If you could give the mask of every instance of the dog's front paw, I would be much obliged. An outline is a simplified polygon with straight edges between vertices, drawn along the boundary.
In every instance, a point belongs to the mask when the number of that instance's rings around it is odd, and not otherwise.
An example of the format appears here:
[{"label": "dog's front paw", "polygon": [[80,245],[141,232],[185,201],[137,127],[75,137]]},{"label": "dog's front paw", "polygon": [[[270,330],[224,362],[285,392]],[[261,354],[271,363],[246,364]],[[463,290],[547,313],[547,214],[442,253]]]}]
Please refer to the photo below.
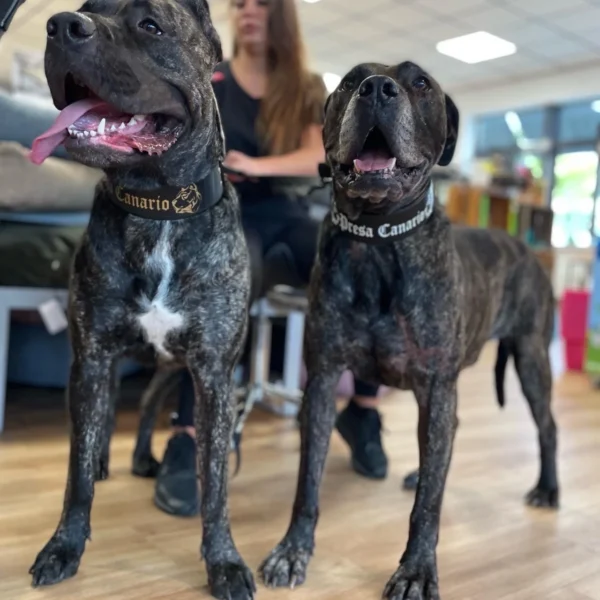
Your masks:
[{"label": "dog's front paw", "polygon": [[55,534],[53,537],[39,554],[29,572],[32,577],[32,585],[35,587],[55,584],[60,582],[73,576],[77,573],[85,545],[85,540],[81,543],[75,540],[69,539],[67,535]]},{"label": "dog's front paw", "polygon": [[559,509],[559,492],[558,488],[550,489],[540,486],[538,486],[526,495],[526,504],[531,507],[540,508]]},{"label": "dog's front paw", "polygon": [[256,591],[256,587],[252,573],[242,562],[226,562],[212,565],[207,567],[209,588],[212,596],[220,600],[252,600]]},{"label": "dog's front paw", "polygon": [[385,600],[440,600],[437,576],[437,570],[434,564],[430,561],[417,561],[401,564],[388,583],[381,597]]},{"label": "dog's front paw", "polygon": [[288,587],[293,588],[304,583],[308,565],[312,552],[293,543],[286,543],[285,541],[276,547],[262,564],[259,569],[260,577],[267,587]]},{"label": "dog's front paw", "polygon": [[132,471],[133,475],[144,478],[156,478],[161,464],[151,455],[135,458],[134,456],[132,467]]}]

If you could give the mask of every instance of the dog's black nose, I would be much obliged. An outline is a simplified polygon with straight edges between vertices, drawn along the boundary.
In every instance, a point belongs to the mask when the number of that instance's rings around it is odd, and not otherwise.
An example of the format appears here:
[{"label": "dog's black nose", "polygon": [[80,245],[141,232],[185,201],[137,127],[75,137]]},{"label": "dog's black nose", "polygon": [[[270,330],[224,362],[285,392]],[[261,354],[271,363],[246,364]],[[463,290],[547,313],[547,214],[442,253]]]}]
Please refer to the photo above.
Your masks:
[{"label": "dog's black nose", "polygon": [[68,12],[64,12],[53,16],[47,23],[47,33],[49,38],[55,39],[67,45],[79,44],[88,40],[93,36],[96,31],[95,23],[88,17],[80,13]]},{"label": "dog's black nose", "polygon": [[363,81],[359,89],[359,95],[364,98],[379,99],[377,100],[386,101],[399,95],[399,89],[397,84],[392,78],[381,75],[373,75]]}]

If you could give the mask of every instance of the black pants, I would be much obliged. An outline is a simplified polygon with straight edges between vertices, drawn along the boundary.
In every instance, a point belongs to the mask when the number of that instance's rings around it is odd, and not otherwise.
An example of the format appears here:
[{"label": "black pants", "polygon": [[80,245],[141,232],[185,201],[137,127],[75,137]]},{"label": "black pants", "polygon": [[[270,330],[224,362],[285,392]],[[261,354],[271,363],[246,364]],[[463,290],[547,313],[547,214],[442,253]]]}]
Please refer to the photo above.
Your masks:
[{"label": "black pants", "polygon": [[[242,204],[242,222],[249,246],[253,273],[252,281],[254,292],[259,285],[262,259],[276,243],[285,243],[293,256],[297,274],[304,283],[308,284],[316,253],[319,228],[319,223],[310,217],[302,206],[284,198],[272,198]],[[175,426],[192,427],[194,423],[194,391],[191,376],[186,372],[183,377]],[[355,379],[355,395],[375,398],[379,387]]]}]

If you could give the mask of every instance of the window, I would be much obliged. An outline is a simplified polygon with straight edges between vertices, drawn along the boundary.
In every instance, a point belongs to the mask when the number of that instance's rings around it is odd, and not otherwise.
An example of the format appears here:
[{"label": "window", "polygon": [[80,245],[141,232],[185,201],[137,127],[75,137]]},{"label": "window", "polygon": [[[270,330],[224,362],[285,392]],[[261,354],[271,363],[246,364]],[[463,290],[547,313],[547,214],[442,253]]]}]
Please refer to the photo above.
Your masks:
[{"label": "window", "polygon": [[591,98],[558,106],[541,107],[480,116],[475,122],[475,155],[481,159],[490,159],[494,156],[497,163],[502,159],[507,168],[528,167],[536,178],[541,178],[551,185],[551,206],[554,212],[552,242],[555,247],[589,247],[593,242],[593,237],[600,237],[600,185],[596,198],[597,179],[600,172],[598,153],[600,134],[600,99]]},{"label": "window", "polygon": [[552,193],[551,207],[554,212],[554,218],[552,234],[552,245],[556,247],[576,246],[581,248],[590,246],[592,242],[591,225],[594,208],[594,197],[598,164],[598,154],[594,151],[581,151],[559,154],[556,158],[554,170],[555,176],[555,183]]},{"label": "window", "polygon": [[558,135],[558,144],[573,143],[580,143],[584,142],[595,143],[597,136],[600,123],[600,102],[589,100],[566,105],[559,110]]},{"label": "window", "polygon": [[475,124],[476,146],[476,155],[481,156],[488,155],[494,151],[513,150],[521,149],[526,150],[536,146],[536,142],[543,141],[545,131],[546,111],[542,107],[530,110],[514,111],[493,115],[488,115],[478,118]]}]

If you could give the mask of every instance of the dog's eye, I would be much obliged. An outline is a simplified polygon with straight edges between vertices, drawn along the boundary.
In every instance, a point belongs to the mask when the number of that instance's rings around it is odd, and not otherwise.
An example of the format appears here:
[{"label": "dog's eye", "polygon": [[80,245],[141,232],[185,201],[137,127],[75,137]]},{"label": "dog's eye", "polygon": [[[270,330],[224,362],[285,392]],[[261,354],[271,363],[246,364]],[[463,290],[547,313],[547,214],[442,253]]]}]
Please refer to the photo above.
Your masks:
[{"label": "dog's eye", "polygon": [[414,88],[420,90],[424,90],[429,89],[430,85],[430,84],[429,80],[425,77],[424,76],[420,76],[414,80],[412,84]]},{"label": "dog's eye", "polygon": [[345,79],[341,84],[340,89],[343,91],[349,92],[353,90],[354,88],[354,82],[350,79]]},{"label": "dog's eye", "polygon": [[138,26],[145,31],[153,35],[161,35],[164,33],[160,28],[156,22],[148,18],[141,21]]}]

